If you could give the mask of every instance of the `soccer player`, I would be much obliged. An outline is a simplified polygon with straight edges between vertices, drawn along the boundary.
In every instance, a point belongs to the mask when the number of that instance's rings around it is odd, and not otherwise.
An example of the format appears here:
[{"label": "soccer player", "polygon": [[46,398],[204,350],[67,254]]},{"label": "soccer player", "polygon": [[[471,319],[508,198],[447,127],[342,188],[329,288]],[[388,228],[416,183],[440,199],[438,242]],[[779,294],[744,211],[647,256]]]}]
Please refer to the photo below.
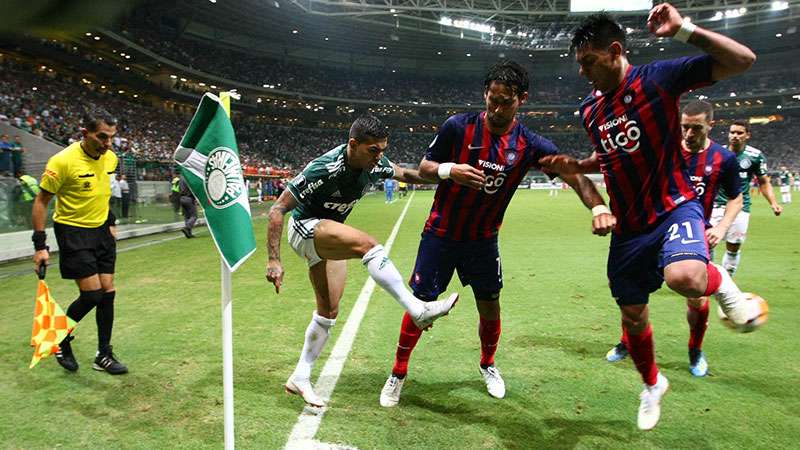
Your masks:
[{"label": "soccer player", "polygon": [[[709,139],[708,135],[713,123],[713,108],[710,103],[703,101],[693,101],[685,106],[681,114],[682,142],[682,154],[687,166],[692,183],[703,208],[704,219],[706,223],[705,237],[709,247],[713,248],[723,239],[736,216],[742,208],[743,199],[737,159],[735,154]],[[703,339],[708,325],[709,307],[708,296],[697,298],[687,298],[687,321],[689,325],[690,335],[688,344],[689,360],[689,369],[692,375],[698,377],[706,376],[708,372],[708,363],[702,348]],[[720,222],[711,228],[709,221],[713,207],[713,202],[720,188],[724,191],[728,199],[724,216]],[[607,353],[606,357],[609,362],[616,362],[625,358],[628,354],[624,333],[620,342]]]},{"label": "soccer player", "polygon": [[[745,120],[737,120],[730,125],[728,137],[729,141],[728,149],[736,153],[740,171],[741,186],[744,201],[742,211],[739,212],[725,237],[726,245],[726,251],[722,260],[722,265],[730,276],[734,276],[738,268],[741,257],[740,249],[746,238],[749,222],[751,203],[751,197],[747,191],[750,180],[756,178],[759,191],[763,194],[763,198],[768,202],[775,216],[780,216],[782,208],[775,199],[774,192],[767,171],[767,164],[765,156],[760,150],[746,144],[751,137],[750,123]],[[716,225],[725,214],[725,206],[727,199],[724,192],[720,192],[716,198],[711,218],[711,224]],[[713,252],[711,257],[713,261]]]},{"label": "soccer player", "polygon": [[791,195],[791,190],[793,182],[793,177],[791,173],[786,166],[781,166],[781,172],[779,173],[780,185],[781,199],[782,197],[781,203],[786,204],[792,201]]},{"label": "soccer player", "polygon": [[[49,249],[46,244],[45,225],[48,205],[53,197],[57,198],[53,219],[60,255],[59,265],[62,278],[75,280],[81,294],[67,309],[66,315],[78,322],[93,309],[96,309],[98,347],[93,369],[114,375],[128,373],[127,367],[117,360],[110,343],[113,330],[115,293],[114,278],[116,254],[116,243],[109,227],[114,225],[114,215],[109,213],[110,181],[117,167],[117,157],[111,150],[111,143],[116,131],[116,120],[104,112],[99,112],[85,118],[81,129],[82,139],[70,145],[50,158],[40,182],[40,191],[34,202],[32,216],[35,269],[49,261]],[[74,337],[70,334],[59,344],[60,350],[56,355],[57,363],[72,373],[80,368],[70,346]]]},{"label": "soccer player", "polygon": [[268,260],[266,276],[279,294],[284,274],[280,258],[280,242],[284,217],[288,212],[294,211],[289,220],[288,239],[293,250],[308,263],[310,280],[316,296],[316,307],[306,331],[304,345],[296,368],[285,384],[286,391],[299,395],[311,406],[324,406],[324,400],[314,392],[310,379],[312,369],[324,346],[335,323],[346,278],[346,259],[360,258],[372,278],[404,307],[417,326],[427,328],[438,318],[448,313],[458,299],[457,293],[447,299],[433,303],[426,303],[412,295],[404,286],[402,277],[381,245],[370,235],[344,223],[351,210],[372,184],[391,178],[411,183],[431,183],[415,170],[405,169],[394,164],[384,154],[388,145],[388,134],[386,128],[378,118],[363,115],[352,123],[348,143],[338,146],[310,162],[300,174],[292,180],[270,209],[268,231]]},{"label": "soccer player", "polygon": [[[558,150],[552,142],[532,132],[515,118],[518,108],[527,101],[529,85],[527,70],[515,62],[503,61],[492,66],[485,77],[483,94],[486,106],[482,112],[456,114],[447,119],[439,129],[419,167],[422,177],[441,179],[427,220],[425,224],[410,285],[417,298],[433,301],[445,290],[456,271],[463,286],[471,285],[479,315],[478,333],[481,345],[479,371],[491,396],[497,398],[505,397],[505,383],[494,361],[501,333],[500,294],[503,283],[498,241],[498,233],[505,212],[518,186],[530,169],[538,169],[541,156],[556,154]],[[391,408],[398,404],[408,369],[409,358],[423,331],[406,313],[402,319],[394,366],[380,394],[380,405]],[[606,235],[616,223],[592,182],[583,176],[568,175],[560,177],[572,186],[582,201],[593,212],[592,227],[595,234]]]},{"label": "soccer player", "polygon": [[631,356],[644,382],[637,423],[641,430],[653,429],[660,418],[660,403],[670,384],[655,364],[653,334],[649,320],[648,297],[665,281],[670,288],[685,297],[694,298],[714,294],[723,310],[736,326],[743,326],[760,314],[760,305],[747,301],[725,270],[710,263],[705,240],[703,212],[681,154],[681,132],[678,105],[682,93],[746,71],[756,59],[753,52],[738,42],[685,21],[672,5],[663,2],[652,9],[647,20],[648,29],[658,38],[672,37],[699,47],[707,54],[632,66],[626,58],[626,31],[606,13],[589,15],[575,31],[571,45],[579,65],[579,73],[590,81],[593,89],[580,106],[580,116],[595,150],[589,158],[580,161],[565,155],[544,158],[540,163],[547,169],[562,173],[603,172],[611,203],[611,210],[618,221],[611,240],[607,268],[611,292],[620,308],[623,329]]},{"label": "soccer player", "polygon": [[187,239],[197,237],[193,234],[192,230],[197,220],[197,212],[196,199],[183,175],[179,176],[179,199],[184,219],[184,226],[181,230]]}]

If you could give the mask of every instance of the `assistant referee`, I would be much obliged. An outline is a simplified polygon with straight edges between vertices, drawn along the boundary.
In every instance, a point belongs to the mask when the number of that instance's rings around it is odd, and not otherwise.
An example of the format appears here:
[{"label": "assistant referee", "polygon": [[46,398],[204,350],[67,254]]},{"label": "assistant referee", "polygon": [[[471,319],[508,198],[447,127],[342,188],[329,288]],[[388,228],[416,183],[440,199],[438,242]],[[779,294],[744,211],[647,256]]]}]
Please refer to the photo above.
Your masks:
[{"label": "assistant referee", "polygon": [[[113,374],[128,373],[127,367],[116,359],[110,344],[114,318],[115,287],[113,282],[116,256],[116,244],[111,228],[116,220],[109,210],[110,178],[114,176],[118,161],[110,146],[116,131],[116,120],[102,110],[86,117],[81,127],[82,139],[68,146],[49,159],[40,183],[40,191],[34,202],[32,216],[35,269],[48,262],[49,250],[46,241],[45,225],[48,205],[54,195],[57,199],[53,217],[54,229],[60,252],[59,266],[62,278],[75,280],[81,294],[67,309],[67,316],[78,322],[95,307],[98,333],[98,349],[92,369]],[[62,367],[71,372],[77,371],[79,367],[70,345],[74,337],[70,334],[61,343],[56,359]]]}]

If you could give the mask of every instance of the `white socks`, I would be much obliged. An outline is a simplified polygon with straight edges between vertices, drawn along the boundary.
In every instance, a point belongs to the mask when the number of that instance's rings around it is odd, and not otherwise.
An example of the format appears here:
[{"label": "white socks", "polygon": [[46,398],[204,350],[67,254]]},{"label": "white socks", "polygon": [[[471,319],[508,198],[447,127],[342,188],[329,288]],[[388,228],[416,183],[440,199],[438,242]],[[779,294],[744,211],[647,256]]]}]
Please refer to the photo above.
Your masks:
[{"label": "white socks", "polygon": [[362,262],[375,282],[394,297],[398,303],[406,309],[412,317],[418,317],[424,310],[424,302],[416,298],[405,286],[404,280],[394,265],[388,257],[382,245],[378,244],[367,252],[362,259]]},{"label": "white socks", "polygon": [[739,251],[734,253],[726,250],[722,261],[722,265],[727,272],[732,276],[736,273],[740,260],[741,255]]},{"label": "white socks", "polygon": [[306,330],[304,344],[301,355],[293,374],[292,377],[299,380],[310,380],[311,372],[315,362],[318,358],[330,335],[330,329],[335,325],[336,319],[330,319],[320,316],[314,311],[310,322]]}]

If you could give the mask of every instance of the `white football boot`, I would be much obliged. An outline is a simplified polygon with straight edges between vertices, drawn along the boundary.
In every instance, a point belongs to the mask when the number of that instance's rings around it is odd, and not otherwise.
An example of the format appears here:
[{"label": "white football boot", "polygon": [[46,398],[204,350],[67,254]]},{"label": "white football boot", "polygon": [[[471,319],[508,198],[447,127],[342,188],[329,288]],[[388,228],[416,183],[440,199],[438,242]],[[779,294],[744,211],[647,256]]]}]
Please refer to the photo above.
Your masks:
[{"label": "white football boot", "polygon": [[722,279],[719,289],[714,294],[719,306],[727,317],[737,326],[741,326],[747,323],[753,316],[753,312],[746,301],[745,296],[733,281],[728,272],[721,266],[714,264],[720,273]]},{"label": "white football boot", "polygon": [[382,389],[380,396],[380,405],[384,407],[395,407],[399,402],[404,380],[404,378],[399,378],[394,375],[390,375]]},{"label": "white football boot", "polygon": [[300,395],[307,404],[314,407],[321,407],[325,406],[324,400],[315,393],[310,380],[302,380],[296,379],[291,375],[284,386],[287,393],[298,395]]},{"label": "white football boot", "polygon": [[414,324],[419,328],[423,330],[429,328],[436,319],[448,314],[458,301],[459,297],[459,293],[453,293],[447,298],[448,299],[430,302],[424,302],[424,310],[415,317],[412,317]]},{"label": "white football boot", "polygon": [[662,398],[666,393],[669,387],[669,382],[660,372],[657,377],[656,385],[650,386],[645,383],[644,388],[640,395],[640,404],[638,412],[638,419],[637,423],[640,430],[650,430],[655,427],[659,420],[661,411],[660,404]]},{"label": "white football boot", "polygon": [[486,368],[479,367],[481,375],[483,376],[488,392],[492,397],[500,399],[504,398],[506,393],[504,381],[499,370],[493,364]]}]

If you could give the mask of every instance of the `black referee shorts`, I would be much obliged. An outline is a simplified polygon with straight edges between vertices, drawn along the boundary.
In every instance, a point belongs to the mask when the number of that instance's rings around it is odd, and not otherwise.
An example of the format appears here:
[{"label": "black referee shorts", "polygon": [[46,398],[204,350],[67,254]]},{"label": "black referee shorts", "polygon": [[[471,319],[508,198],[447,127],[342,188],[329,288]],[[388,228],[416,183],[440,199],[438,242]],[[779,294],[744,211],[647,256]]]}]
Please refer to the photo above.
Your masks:
[{"label": "black referee shorts", "polygon": [[107,225],[95,228],[83,228],[58,223],[54,223],[54,229],[60,252],[59,265],[62,278],[67,279],[79,279],[102,273],[113,274],[115,270],[116,252],[116,242]]}]

